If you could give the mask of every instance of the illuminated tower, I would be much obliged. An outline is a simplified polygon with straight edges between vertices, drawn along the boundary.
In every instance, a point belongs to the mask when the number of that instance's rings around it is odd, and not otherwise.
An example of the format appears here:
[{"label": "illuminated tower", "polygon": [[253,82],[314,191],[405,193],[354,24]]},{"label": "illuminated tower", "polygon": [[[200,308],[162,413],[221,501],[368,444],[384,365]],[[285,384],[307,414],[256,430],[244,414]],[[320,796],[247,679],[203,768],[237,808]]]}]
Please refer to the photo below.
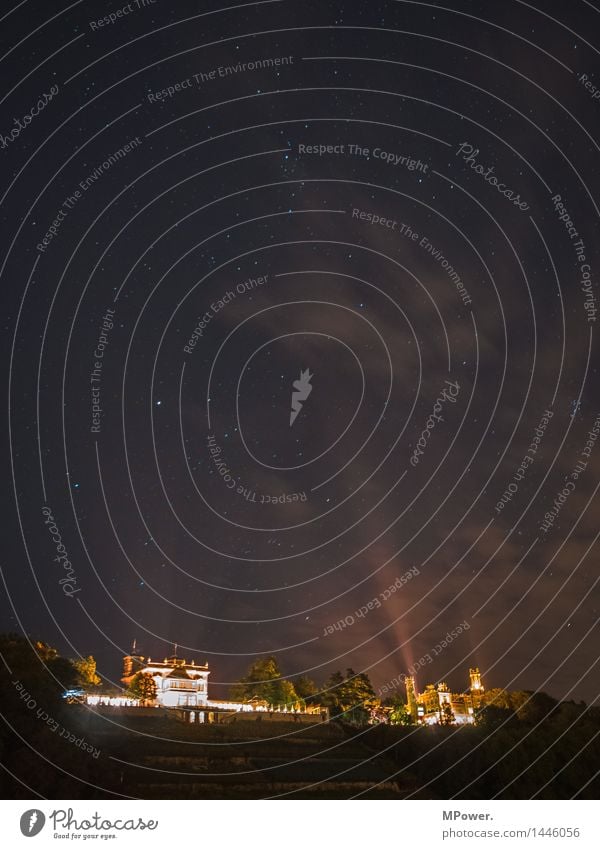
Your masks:
[{"label": "illuminated tower", "polygon": [[440,707],[445,703],[450,704],[451,699],[450,696],[450,690],[445,682],[438,683],[437,689]]},{"label": "illuminated tower", "polygon": [[479,668],[469,668],[470,688],[471,693],[476,692],[482,692],[484,688],[481,681],[481,676]]},{"label": "illuminated tower", "polygon": [[485,697],[484,688],[481,679],[481,675],[478,667],[469,669],[471,705],[474,713],[485,703]]},{"label": "illuminated tower", "polygon": [[143,667],[145,658],[137,652],[136,642],[135,638],[132,645],[131,653],[123,657],[123,679],[128,679]]},{"label": "illuminated tower", "polygon": [[407,700],[407,704],[408,710],[414,723],[416,723],[418,718],[417,699],[415,680],[414,676],[406,676],[405,681]]}]

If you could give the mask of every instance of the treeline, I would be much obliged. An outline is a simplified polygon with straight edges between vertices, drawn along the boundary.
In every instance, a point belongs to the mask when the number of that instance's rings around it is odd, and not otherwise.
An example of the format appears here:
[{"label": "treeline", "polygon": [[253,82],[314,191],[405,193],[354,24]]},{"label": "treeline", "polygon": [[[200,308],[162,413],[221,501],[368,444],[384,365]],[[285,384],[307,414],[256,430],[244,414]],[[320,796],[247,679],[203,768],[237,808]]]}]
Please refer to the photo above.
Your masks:
[{"label": "treeline", "polygon": [[[393,692],[383,700],[378,698],[367,673],[357,673],[350,667],[344,672],[336,671],[319,685],[306,676],[286,679],[280,670],[276,659],[272,656],[259,659],[252,664],[247,673],[230,691],[231,698],[241,701],[262,700],[273,706],[286,705],[291,708],[300,707],[304,704],[320,704],[328,707],[332,718],[359,725],[380,724],[410,726],[413,722],[403,693]],[[594,725],[600,726],[600,708],[586,706],[584,702],[560,702],[546,693],[528,690],[508,691],[497,688],[485,691],[481,697],[482,703],[475,715],[475,724],[488,731],[499,727],[532,726],[546,719],[560,723],[558,718],[583,716]]]},{"label": "treeline", "polygon": [[377,697],[367,674],[355,672],[352,668],[348,668],[344,674],[339,671],[332,674],[320,686],[306,676],[289,679],[284,678],[274,656],[259,659],[252,664],[247,673],[230,691],[231,699],[248,702],[255,700],[262,701],[273,707],[284,706],[296,711],[306,705],[315,704],[326,706],[332,718],[339,718],[359,725],[368,723],[381,703]]},{"label": "treeline", "polygon": [[[96,788],[96,783],[103,783],[104,787],[118,787],[118,775],[106,757],[101,755],[80,727],[71,707],[63,697],[65,690],[96,687],[100,682],[93,657],[81,659],[68,659],[60,656],[56,649],[41,641],[29,641],[17,634],[0,634],[0,762],[3,768],[0,772],[0,792],[3,798],[29,798],[39,795],[49,798],[99,798],[108,795]],[[101,771],[102,781],[97,780]]]}]

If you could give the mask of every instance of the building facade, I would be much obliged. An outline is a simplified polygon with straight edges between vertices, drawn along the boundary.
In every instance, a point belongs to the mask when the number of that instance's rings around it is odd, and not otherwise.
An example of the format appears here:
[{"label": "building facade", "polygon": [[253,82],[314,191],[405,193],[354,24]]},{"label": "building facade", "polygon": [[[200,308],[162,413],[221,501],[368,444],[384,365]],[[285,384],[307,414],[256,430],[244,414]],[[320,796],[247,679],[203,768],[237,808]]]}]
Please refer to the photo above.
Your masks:
[{"label": "building facade", "polygon": [[163,707],[199,707],[206,706],[208,699],[208,680],[209,672],[207,664],[199,665],[194,662],[189,663],[175,655],[162,661],[154,661],[150,658],[146,658],[135,653],[124,657],[122,682],[127,688],[136,674],[141,673],[151,675],[156,685],[156,705]]},{"label": "building facade", "polygon": [[469,669],[469,677],[470,685],[466,693],[452,693],[443,681],[437,685],[428,684],[422,694],[418,693],[414,676],[407,676],[406,681],[407,705],[414,722],[427,725],[442,724],[472,724],[475,720],[475,712],[484,704],[485,693],[479,669],[477,667]]},{"label": "building facade", "polygon": [[123,658],[123,673],[121,680],[125,688],[129,687],[135,675],[139,673],[150,675],[156,684],[156,699],[143,703],[137,699],[129,699],[127,695],[115,697],[88,696],[87,704],[103,707],[144,706],[180,709],[179,713],[189,722],[209,723],[231,720],[235,714],[243,714],[244,718],[289,719],[296,721],[326,721],[329,717],[328,709],[319,705],[269,705],[265,701],[255,698],[245,702],[208,699],[208,664],[189,663],[175,654],[161,661],[155,661],[136,652],[135,643],[131,653]]}]

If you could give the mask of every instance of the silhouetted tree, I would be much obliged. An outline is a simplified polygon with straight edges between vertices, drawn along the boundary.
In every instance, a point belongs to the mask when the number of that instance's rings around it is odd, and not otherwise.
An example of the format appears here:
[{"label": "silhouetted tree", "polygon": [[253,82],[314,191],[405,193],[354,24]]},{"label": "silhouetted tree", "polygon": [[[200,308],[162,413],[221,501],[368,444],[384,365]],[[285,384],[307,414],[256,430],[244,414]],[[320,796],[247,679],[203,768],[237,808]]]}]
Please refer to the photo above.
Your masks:
[{"label": "silhouetted tree", "polygon": [[249,669],[247,674],[235,685],[231,689],[232,698],[242,701],[249,701],[254,698],[262,699],[272,706],[285,705],[291,707],[301,704],[301,699],[290,681],[283,678],[275,657],[272,656],[256,660]]},{"label": "silhouetted tree", "polygon": [[296,679],[293,682],[294,687],[297,694],[300,698],[305,700],[307,703],[315,701],[314,698],[318,692],[318,688],[314,681],[306,676],[301,676]]},{"label": "silhouetted tree", "polygon": [[154,679],[149,673],[138,672],[133,677],[126,692],[129,697],[140,700],[144,704],[156,699],[157,689]]},{"label": "silhouetted tree", "polygon": [[324,692],[322,701],[328,706],[332,717],[340,716],[347,720],[356,724],[366,724],[370,719],[371,711],[378,707],[380,703],[366,673],[357,673],[351,668],[347,668],[345,677],[339,671],[332,674],[323,686]]},{"label": "silhouetted tree", "polygon": [[3,721],[0,725],[0,756],[4,768],[0,773],[0,798],[29,798],[36,793],[47,798],[95,798],[95,784],[98,780],[99,761],[66,738],[67,734],[92,742],[89,730],[83,731],[81,725],[85,720],[80,706],[68,705],[63,698],[64,691],[77,686],[80,679],[77,671],[69,660],[60,656],[55,648],[42,641],[30,640],[15,634],[2,634],[0,638],[0,696]]},{"label": "silhouetted tree", "polygon": [[383,705],[389,709],[389,722],[393,725],[409,725],[413,724],[413,719],[406,704],[398,692],[385,699]]}]

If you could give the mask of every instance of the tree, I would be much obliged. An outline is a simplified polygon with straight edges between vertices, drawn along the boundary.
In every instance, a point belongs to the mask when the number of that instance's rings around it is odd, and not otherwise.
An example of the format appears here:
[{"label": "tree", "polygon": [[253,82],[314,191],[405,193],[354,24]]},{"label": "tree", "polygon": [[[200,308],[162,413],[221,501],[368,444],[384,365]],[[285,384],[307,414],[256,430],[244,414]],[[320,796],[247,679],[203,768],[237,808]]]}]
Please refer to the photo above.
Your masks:
[{"label": "tree", "polygon": [[399,694],[397,692],[384,701],[384,705],[389,711],[389,722],[393,725],[410,725],[414,723],[410,712],[407,706]]},{"label": "tree", "polygon": [[519,720],[528,724],[534,725],[543,720],[554,712],[558,704],[554,698],[545,693],[540,691],[536,692],[526,691],[527,697],[516,709]]},{"label": "tree", "polygon": [[323,701],[330,709],[331,717],[341,716],[345,719],[356,724],[367,724],[372,713],[380,704],[367,674],[354,672],[353,668],[347,668],[345,677],[339,671],[332,674],[324,686]]},{"label": "tree", "polygon": [[152,676],[148,673],[138,672],[133,677],[125,694],[131,698],[139,699],[144,704],[149,701],[156,700],[157,689],[156,684]]},{"label": "tree", "polygon": [[556,700],[544,692],[536,692],[529,690],[507,691],[497,689],[486,692],[485,705],[478,713],[481,721],[487,723],[500,721],[503,710],[504,720],[515,719],[527,724],[534,725],[548,716],[553,714],[558,704]]},{"label": "tree", "polygon": [[342,705],[343,697],[343,686],[345,680],[343,674],[339,671],[332,673],[323,685],[322,702],[329,708],[330,716],[333,718],[342,714],[344,709]]},{"label": "tree", "polygon": [[356,673],[349,667],[346,677],[345,688],[350,705],[346,712],[347,717],[353,722],[360,724],[364,724],[368,722],[371,716],[371,712],[379,707],[380,701],[377,697],[367,674],[365,673]]},{"label": "tree", "polygon": [[75,669],[79,678],[80,685],[84,690],[98,685],[102,682],[100,678],[96,673],[96,662],[93,656],[89,655],[85,658],[71,659],[71,663]]},{"label": "tree", "polygon": [[452,710],[450,703],[446,702],[440,707],[440,725],[452,725],[455,721],[455,716]]},{"label": "tree", "polygon": [[293,683],[295,691],[299,697],[307,702],[315,702],[314,698],[318,692],[318,688],[314,681],[306,676],[300,676],[299,678],[295,679]]},{"label": "tree", "polygon": [[65,690],[76,685],[77,676],[71,664],[64,658],[60,657],[57,650],[40,641],[30,641],[24,637],[13,633],[0,635],[0,654],[3,661],[0,665],[0,684],[3,700],[3,715],[12,714],[12,708],[19,718],[33,717],[33,724],[39,723],[35,718],[34,704],[56,715],[63,705],[62,696]]},{"label": "tree", "polygon": [[291,681],[281,678],[274,682],[274,701],[270,703],[277,705],[284,705],[298,709],[302,702],[295,690],[293,683]]},{"label": "tree", "polygon": [[[48,644],[42,641],[35,641],[33,644],[34,649],[39,658],[46,663],[53,661],[59,656],[57,649],[48,645]],[[24,645],[25,641],[19,637],[15,640],[22,642]],[[9,638],[15,635],[7,635]]]},{"label": "tree", "polygon": [[45,798],[86,798],[113,779],[112,766],[109,774],[97,759],[87,751],[71,743],[61,732],[61,728],[73,733],[71,739],[84,737],[86,744],[96,745],[94,723],[90,724],[87,710],[78,705],[68,704],[63,697],[64,691],[77,686],[77,673],[70,661],[45,642],[30,640],[18,634],[0,634],[0,685],[3,721],[0,725],[0,758],[4,767],[0,776],[0,798],[24,798],[33,792]]},{"label": "tree", "polygon": [[489,731],[503,727],[509,723],[514,724],[516,717],[513,711],[509,708],[501,707],[491,703],[477,710],[475,714],[475,724]]},{"label": "tree", "polygon": [[512,710],[513,706],[511,702],[510,695],[507,691],[499,688],[493,688],[486,691],[483,696],[483,700],[486,705],[492,705],[495,707],[503,709]]},{"label": "tree", "polygon": [[261,699],[274,706],[282,705],[293,706],[298,705],[301,701],[292,683],[283,678],[275,657],[269,656],[255,661],[250,667],[247,674],[235,685],[231,689],[231,697],[240,701],[249,701],[254,698]]}]

